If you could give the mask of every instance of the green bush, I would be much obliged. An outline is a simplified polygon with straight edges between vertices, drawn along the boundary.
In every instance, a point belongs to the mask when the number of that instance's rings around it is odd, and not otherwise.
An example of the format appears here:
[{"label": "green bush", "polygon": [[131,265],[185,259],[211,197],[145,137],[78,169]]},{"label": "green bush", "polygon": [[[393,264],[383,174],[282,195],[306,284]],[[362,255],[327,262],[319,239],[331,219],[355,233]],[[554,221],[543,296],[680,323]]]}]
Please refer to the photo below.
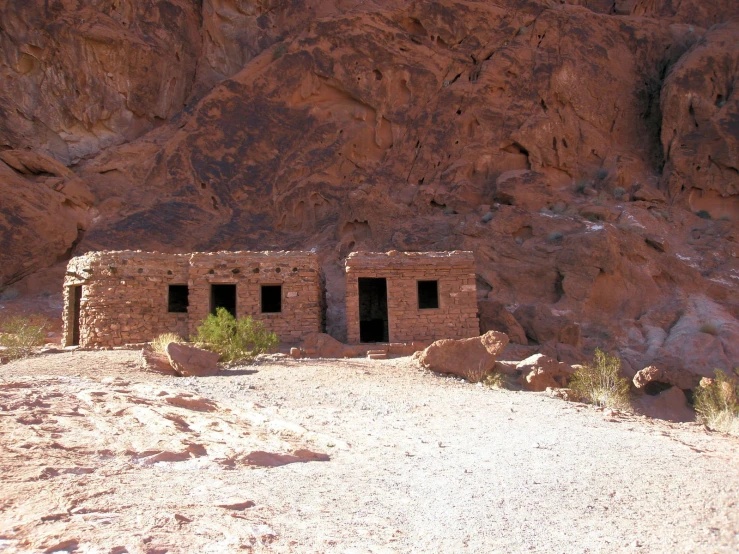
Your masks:
[{"label": "green bush", "polygon": [[275,350],[280,342],[275,334],[265,329],[261,322],[255,321],[250,316],[237,319],[224,308],[218,308],[215,315],[211,314],[200,326],[197,330],[196,342],[207,349],[220,354],[223,362],[240,362],[253,360],[257,355]]},{"label": "green bush", "polygon": [[695,213],[700,218],[709,220],[712,219],[712,218],[709,212],[705,210],[701,210]]},{"label": "green bush", "polygon": [[154,339],[151,343],[152,350],[157,353],[166,354],[166,348],[168,344],[172,342],[179,343],[184,343],[185,341],[178,335],[174,333],[163,333]]},{"label": "green bush", "polygon": [[575,395],[584,401],[603,407],[623,409],[630,407],[629,390],[629,384],[628,380],[620,376],[621,362],[619,358],[608,354],[596,348],[593,361],[585,364],[573,374],[570,383],[570,387]]},{"label": "green bush", "polygon": [[694,388],[694,405],[699,421],[711,429],[729,433],[739,435],[739,380],[735,378],[730,379],[723,371],[716,369],[714,379],[701,379],[701,386]]},{"label": "green bush", "polygon": [[6,348],[2,354],[13,360],[26,357],[31,354],[34,348],[44,344],[46,326],[45,323],[39,323],[35,319],[21,316],[16,316],[8,319],[0,324],[0,345]]}]

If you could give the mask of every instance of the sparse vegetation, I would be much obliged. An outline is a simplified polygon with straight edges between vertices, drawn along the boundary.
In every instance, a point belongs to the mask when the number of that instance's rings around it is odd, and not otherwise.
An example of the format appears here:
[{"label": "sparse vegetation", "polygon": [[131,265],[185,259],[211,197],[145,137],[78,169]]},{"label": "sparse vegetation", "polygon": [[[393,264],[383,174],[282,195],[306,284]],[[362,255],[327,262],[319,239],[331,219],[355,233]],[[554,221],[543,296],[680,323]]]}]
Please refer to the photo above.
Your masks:
[{"label": "sparse vegetation", "polygon": [[561,242],[564,236],[563,233],[559,232],[553,232],[549,234],[547,238],[547,242],[552,243],[557,243]]},{"label": "sparse vegetation", "polygon": [[712,218],[709,212],[705,210],[701,210],[697,212],[696,213],[697,216],[703,219],[711,220]]},{"label": "sparse vegetation", "polygon": [[172,342],[181,343],[185,342],[183,338],[178,335],[174,333],[164,333],[155,338],[151,343],[152,351],[159,353],[166,354],[166,348],[168,344]]},{"label": "sparse vegetation", "polygon": [[615,187],[613,191],[613,196],[617,199],[622,197],[626,192],[626,190],[622,187]]},{"label": "sparse vegetation", "polygon": [[624,378],[620,376],[621,362],[617,356],[610,355],[596,348],[593,361],[585,364],[574,373],[570,381],[570,387],[576,396],[585,401],[598,406],[621,409],[627,408],[630,404],[629,393],[629,382]]},{"label": "sparse vegetation", "polygon": [[739,381],[738,377],[729,378],[723,371],[716,369],[714,379],[701,379],[701,386],[694,388],[694,407],[700,421],[709,428],[715,430],[732,434],[739,436]]},{"label": "sparse vegetation", "polygon": [[485,379],[487,374],[487,370],[483,367],[483,363],[481,360],[477,367],[472,367],[468,368],[465,372],[465,378],[468,382],[472,383],[476,383],[481,382]]},{"label": "sparse vegetation", "polygon": [[11,360],[19,359],[26,357],[32,353],[34,348],[44,344],[46,326],[45,323],[36,321],[37,319],[20,316],[14,316],[0,323],[0,346],[6,347],[2,354]]},{"label": "sparse vegetation", "polygon": [[16,289],[12,288],[7,288],[0,293],[0,300],[5,301],[12,300],[16,299],[19,295],[19,293]]},{"label": "sparse vegetation", "polygon": [[584,194],[585,189],[591,184],[586,180],[581,180],[576,183],[574,190],[574,192],[580,194]]},{"label": "sparse vegetation", "polygon": [[711,323],[705,323],[700,327],[699,332],[709,334],[717,337],[718,333],[718,328],[715,324]]},{"label": "sparse vegetation", "polygon": [[217,313],[209,315],[197,330],[196,342],[204,348],[221,354],[223,362],[243,362],[252,360],[259,354],[273,351],[277,348],[279,341],[276,334],[265,329],[261,322],[253,320],[250,316],[237,319],[224,308],[218,308]]},{"label": "sparse vegetation", "polygon": [[600,168],[596,173],[596,178],[599,180],[603,180],[607,177],[609,173],[607,169],[603,168]]},{"label": "sparse vegetation", "polygon": [[502,389],[510,389],[512,386],[512,376],[502,373],[496,371],[492,373],[487,375],[483,378],[482,383],[486,386],[491,388]]}]

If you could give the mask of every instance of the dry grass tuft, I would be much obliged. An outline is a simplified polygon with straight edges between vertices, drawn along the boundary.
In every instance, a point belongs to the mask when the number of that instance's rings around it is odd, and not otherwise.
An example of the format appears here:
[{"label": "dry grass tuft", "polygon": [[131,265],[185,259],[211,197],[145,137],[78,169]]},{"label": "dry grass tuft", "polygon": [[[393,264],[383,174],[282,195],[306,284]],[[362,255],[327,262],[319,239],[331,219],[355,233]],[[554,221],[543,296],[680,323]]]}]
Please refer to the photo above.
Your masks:
[{"label": "dry grass tuft", "polygon": [[715,370],[715,379],[701,379],[701,385],[694,390],[694,406],[699,420],[710,429],[739,436],[739,379],[727,377],[725,373],[719,370]]},{"label": "dry grass tuft", "polygon": [[619,409],[625,409],[630,407],[630,388],[628,380],[620,376],[621,362],[617,356],[612,356],[596,348],[593,361],[585,364],[574,373],[570,381],[570,387],[576,397],[598,406]]},{"label": "dry grass tuft", "polygon": [[168,344],[172,342],[179,343],[185,343],[184,339],[178,335],[174,333],[164,333],[155,338],[151,343],[152,350],[157,353],[166,354],[166,348]]}]

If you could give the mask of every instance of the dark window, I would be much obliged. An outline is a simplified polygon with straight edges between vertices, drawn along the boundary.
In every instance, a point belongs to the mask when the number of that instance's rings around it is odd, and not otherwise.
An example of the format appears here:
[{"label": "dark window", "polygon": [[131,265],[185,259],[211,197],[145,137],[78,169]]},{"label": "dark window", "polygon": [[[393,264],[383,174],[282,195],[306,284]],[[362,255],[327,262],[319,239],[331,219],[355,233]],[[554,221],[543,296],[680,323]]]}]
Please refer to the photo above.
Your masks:
[{"label": "dark window", "polygon": [[223,308],[236,318],[236,284],[211,284],[211,313],[215,314],[218,308]]},{"label": "dark window", "polygon": [[168,312],[173,313],[187,313],[189,302],[189,290],[187,285],[169,285],[168,306]]},{"label": "dark window", "polygon": [[263,285],[261,288],[261,309],[262,313],[277,313],[281,312],[282,289],[281,285]]},{"label": "dark window", "polygon": [[418,281],[418,305],[419,309],[435,309],[439,308],[438,287],[438,281]]}]

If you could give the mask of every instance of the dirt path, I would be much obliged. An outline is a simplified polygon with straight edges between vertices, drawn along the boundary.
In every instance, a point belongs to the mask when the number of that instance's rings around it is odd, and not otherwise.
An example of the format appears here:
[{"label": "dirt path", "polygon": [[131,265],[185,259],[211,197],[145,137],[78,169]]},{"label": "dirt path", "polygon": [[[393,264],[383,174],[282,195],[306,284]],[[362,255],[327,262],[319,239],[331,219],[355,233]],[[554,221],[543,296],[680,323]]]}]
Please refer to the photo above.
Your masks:
[{"label": "dirt path", "polygon": [[[0,459],[5,470],[0,498],[0,552],[43,551],[60,545],[83,552],[569,552],[739,552],[739,440],[707,433],[695,424],[678,425],[632,416],[616,415],[534,393],[492,390],[421,372],[407,359],[380,361],[349,360],[270,362],[209,378],[180,379],[136,371],[136,355],[128,352],[80,353],[45,356],[0,367],[0,404],[7,408],[19,390],[6,387],[9,382],[33,384],[39,392],[63,395],[39,401],[49,408],[17,406],[0,412]],[[46,423],[15,424],[22,411],[54,410],[56,398],[92,398],[89,391],[104,392],[111,409],[133,396],[151,401],[147,409],[173,420],[171,398],[203,398],[214,402],[218,409],[174,414],[188,423],[191,444],[194,430],[207,453],[181,461],[148,462],[117,446],[138,426],[160,424],[143,416],[123,425],[105,418],[105,408],[96,408],[99,421],[119,427],[90,441],[105,441],[107,456],[71,443]],[[326,452],[331,460],[268,467],[247,463],[246,452],[258,447],[271,453]],[[249,420],[247,431],[224,434],[223,425],[236,428],[241,420]],[[236,510],[218,506],[248,499],[255,506]],[[180,439],[174,427],[166,427],[168,449]],[[53,441],[70,449],[59,459]],[[23,451],[22,439],[33,446]]]}]

